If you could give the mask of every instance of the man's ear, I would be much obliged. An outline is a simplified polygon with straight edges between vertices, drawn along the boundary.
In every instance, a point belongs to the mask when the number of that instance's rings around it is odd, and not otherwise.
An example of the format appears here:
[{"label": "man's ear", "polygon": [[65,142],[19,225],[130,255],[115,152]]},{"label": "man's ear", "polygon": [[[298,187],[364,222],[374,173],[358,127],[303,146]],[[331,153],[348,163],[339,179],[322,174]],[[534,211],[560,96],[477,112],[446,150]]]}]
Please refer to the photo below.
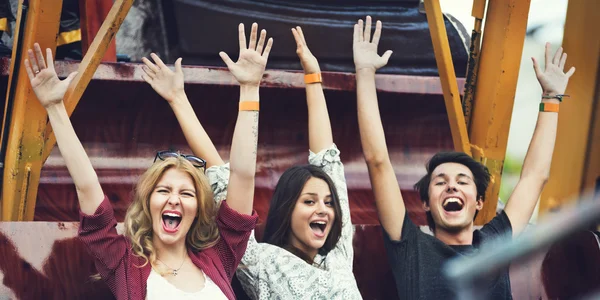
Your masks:
[{"label": "man's ear", "polygon": [[483,198],[481,195],[476,201],[476,210],[479,211],[483,208],[484,200],[483,202]]}]

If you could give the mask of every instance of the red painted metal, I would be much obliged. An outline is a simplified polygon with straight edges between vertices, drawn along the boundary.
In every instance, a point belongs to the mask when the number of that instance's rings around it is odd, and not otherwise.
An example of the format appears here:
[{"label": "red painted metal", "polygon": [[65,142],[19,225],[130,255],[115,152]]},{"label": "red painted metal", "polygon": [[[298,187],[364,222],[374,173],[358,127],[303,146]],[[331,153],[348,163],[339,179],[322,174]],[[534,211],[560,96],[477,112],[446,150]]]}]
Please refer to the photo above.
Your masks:
[{"label": "red painted metal", "polygon": [[[82,41],[82,53],[85,55],[94,38],[98,32],[104,20],[108,14],[113,4],[113,0],[78,0],[80,9],[80,17]],[[104,62],[116,62],[116,46],[115,39],[113,39],[105,54],[104,58],[101,60]]]}]

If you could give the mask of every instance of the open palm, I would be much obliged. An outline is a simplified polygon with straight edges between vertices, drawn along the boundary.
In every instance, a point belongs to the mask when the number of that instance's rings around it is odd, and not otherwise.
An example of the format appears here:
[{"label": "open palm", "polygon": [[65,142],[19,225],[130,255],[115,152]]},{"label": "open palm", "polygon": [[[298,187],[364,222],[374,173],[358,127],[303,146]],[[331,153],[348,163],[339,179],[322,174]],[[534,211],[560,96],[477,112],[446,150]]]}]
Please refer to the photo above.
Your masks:
[{"label": "open palm", "polygon": [[572,76],[575,71],[575,67],[571,67],[568,72],[564,73],[565,62],[566,64],[567,54],[562,52],[563,50],[561,46],[552,57],[550,50],[550,43],[546,43],[545,54],[545,58],[546,62],[544,71],[541,70],[536,59],[532,58],[536,75],[545,95],[553,96],[559,94],[564,94],[570,77]]},{"label": "open palm", "polygon": [[376,28],[371,42],[371,17],[367,15],[366,24],[363,29],[363,21],[359,19],[358,24],[354,24],[353,49],[353,56],[356,70],[367,69],[371,69],[374,71],[386,65],[392,53],[391,49],[387,51],[380,57],[377,53],[377,49],[381,34],[382,23],[377,20]]},{"label": "open palm", "polygon": [[266,30],[261,30],[260,38],[257,43],[257,36],[258,26],[255,22],[252,26],[249,43],[247,46],[246,43],[244,25],[240,24],[238,28],[240,52],[237,62],[234,63],[225,52],[220,52],[219,54],[232,74],[241,85],[254,85],[258,86],[265,70],[269,54],[272,46],[273,40],[271,37],[265,47]]},{"label": "open palm", "polygon": [[28,52],[29,59],[25,59],[24,64],[33,90],[42,106],[47,107],[61,102],[71,82],[75,77],[78,72],[73,72],[65,79],[61,81],[58,77],[54,67],[53,57],[51,49],[47,48],[46,53],[47,58],[45,61],[40,47],[38,43],[34,43],[35,54],[33,50],[29,49]]},{"label": "open palm", "polygon": [[152,53],[151,57],[155,63],[153,63],[148,59],[144,57],[142,60],[146,66],[143,69],[146,74],[141,77],[162,97],[169,102],[173,101],[184,92],[184,78],[182,68],[182,58],[177,59],[175,63],[175,71],[172,70],[167,66],[163,62],[156,54]]}]

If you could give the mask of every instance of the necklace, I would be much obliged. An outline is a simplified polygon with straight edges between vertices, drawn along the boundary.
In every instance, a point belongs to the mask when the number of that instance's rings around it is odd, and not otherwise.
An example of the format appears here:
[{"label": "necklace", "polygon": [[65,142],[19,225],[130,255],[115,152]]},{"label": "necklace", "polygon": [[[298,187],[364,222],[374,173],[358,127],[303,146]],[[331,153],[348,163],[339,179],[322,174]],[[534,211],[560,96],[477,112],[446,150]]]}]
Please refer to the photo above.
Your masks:
[{"label": "necklace", "polygon": [[172,274],[173,276],[177,276],[178,272],[182,267],[184,262],[185,262],[185,257],[182,261],[181,265],[176,269],[172,268],[165,263],[161,260],[158,258],[156,259],[159,261],[170,269],[172,270]]}]

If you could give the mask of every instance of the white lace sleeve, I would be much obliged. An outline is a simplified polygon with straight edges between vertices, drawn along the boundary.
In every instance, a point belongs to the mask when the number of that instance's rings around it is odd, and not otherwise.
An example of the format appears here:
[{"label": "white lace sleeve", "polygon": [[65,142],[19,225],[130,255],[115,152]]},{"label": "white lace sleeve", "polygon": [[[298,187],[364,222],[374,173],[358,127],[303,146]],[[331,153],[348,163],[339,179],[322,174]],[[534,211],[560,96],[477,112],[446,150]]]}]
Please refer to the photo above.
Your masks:
[{"label": "white lace sleeve", "polygon": [[[259,269],[258,259],[260,251],[260,245],[256,240],[253,229],[249,239],[246,251],[238,267],[237,272],[238,278],[246,285],[252,285],[257,280]],[[205,171],[214,196],[214,200],[217,204],[226,199],[230,173],[230,166],[228,162],[226,164],[218,166],[212,166]],[[247,293],[252,292],[245,289]],[[256,297],[252,297],[253,299],[257,299]]]},{"label": "white lace sleeve", "polygon": [[340,159],[340,152],[335,144],[330,147],[323,150],[316,154],[311,151],[309,153],[309,163],[320,168],[330,176],[335,185],[342,212],[342,234],[335,248],[327,255],[328,259],[345,259],[348,266],[352,267],[353,259],[353,247],[352,243],[354,231],[354,228],[351,223],[350,211],[346,181],[344,174],[344,167]]}]

